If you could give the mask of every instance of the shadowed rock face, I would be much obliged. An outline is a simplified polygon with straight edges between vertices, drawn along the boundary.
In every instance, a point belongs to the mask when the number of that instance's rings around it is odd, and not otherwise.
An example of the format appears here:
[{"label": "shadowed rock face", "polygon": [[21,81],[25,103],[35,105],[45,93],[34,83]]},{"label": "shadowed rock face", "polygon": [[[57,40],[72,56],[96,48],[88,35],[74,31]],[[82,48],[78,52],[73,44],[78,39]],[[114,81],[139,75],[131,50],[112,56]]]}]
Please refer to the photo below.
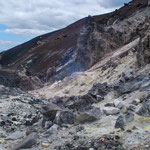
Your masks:
[{"label": "shadowed rock face", "polygon": [[144,24],[141,24],[138,29],[138,34],[139,32],[140,39],[139,43],[137,47],[137,56],[138,64],[141,66],[143,66],[150,63],[150,18],[147,17]]},{"label": "shadowed rock face", "polygon": [[80,72],[88,69],[96,63],[103,59],[105,55],[126,44],[137,38],[136,25],[134,30],[130,26],[130,21],[124,30],[119,23],[127,19],[136,12],[145,8],[148,4],[148,0],[134,0],[120,9],[108,14],[97,16],[92,17],[90,16],[86,18],[80,20],[74,23],[63,29],[37,37],[25,43],[15,47],[7,51],[0,53],[1,58],[0,63],[3,68],[8,68],[16,70],[20,73],[22,73],[29,78],[33,77],[37,79],[38,83],[37,84],[58,80],[60,80],[76,72]]},{"label": "shadowed rock face", "polygon": [[0,84],[3,85],[7,86],[10,87],[8,86],[15,87],[19,86],[21,78],[19,76],[16,72],[12,71],[4,70],[0,70]]}]

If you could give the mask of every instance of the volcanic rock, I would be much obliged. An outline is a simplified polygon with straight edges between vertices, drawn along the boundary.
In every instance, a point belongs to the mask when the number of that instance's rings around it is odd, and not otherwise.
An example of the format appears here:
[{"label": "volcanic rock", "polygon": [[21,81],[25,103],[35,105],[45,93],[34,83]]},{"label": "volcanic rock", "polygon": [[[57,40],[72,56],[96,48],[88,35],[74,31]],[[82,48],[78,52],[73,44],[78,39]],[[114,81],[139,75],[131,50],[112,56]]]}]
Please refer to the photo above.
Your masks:
[{"label": "volcanic rock", "polygon": [[66,111],[58,111],[55,118],[54,122],[59,125],[64,124],[74,124],[74,114],[72,112]]},{"label": "volcanic rock", "polygon": [[89,94],[93,96],[94,97],[99,101],[103,100],[105,95],[107,95],[107,94],[110,90],[110,88],[107,83],[101,83],[103,84],[99,83],[97,84],[95,84],[89,92]]},{"label": "volcanic rock", "polygon": [[123,130],[124,130],[125,124],[125,120],[123,116],[119,116],[117,119],[115,126],[115,128],[119,128]]},{"label": "volcanic rock", "polygon": [[61,110],[61,108],[56,105],[52,103],[48,103],[50,104],[43,105],[41,111],[41,113],[51,121],[53,121],[55,119],[56,115],[57,112]]},{"label": "volcanic rock", "polygon": [[30,148],[37,143],[38,134],[36,133],[32,133],[29,135],[22,141],[13,147],[12,150],[19,150],[24,148],[27,149],[25,148]]},{"label": "volcanic rock", "polygon": [[88,110],[84,112],[79,112],[79,113],[75,115],[75,121],[79,123],[81,123],[92,122],[100,119],[102,115],[100,109],[95,107],[93,107],[93,108]]},{"label": "volcanic rock", "polygon": [[104,107],[103,110],[104,114],[109,115],[115,115],[119,113],[121,111],[117,108],[113,107]]},{"label": "volcanic rock", "polygon": [[[150,113],[149,102],[149,94],[143,98],[150,90],[150,47],[149,49],[150,29],[150,15],[149,0],[133,0],[111,13],[95,16],[89,16],[78,21],[60,30],[37,37],[23,44],[21,44],[9,50],[0,53],[0,110],[1,114],[0,119],[0,149],[10,149],[14,143],[13,149],[41,149],[46,148],[60,150],[97,150],[104,149],[111,150],[116,149],[120,150],[129,149],[143,149],[148,148],[150,136],[149,129],[149,118]],[[129,128],[126,133],[119,130],[115,134],[114,126],[123,130],[127,122]],[[22,141],[18,140],[26,133],[27,137]],[[138,114],[142,116],[135,115],[135,111],[139,109]],[[136,130],[131,131],[132,127],[136,125]],[[15,145],[14,140],[20,144]],[[103,110],[103,117],[100,110]],[[35,132],[39,133],[39,137]],[[132,103],[137,105],[131,105]]]}]

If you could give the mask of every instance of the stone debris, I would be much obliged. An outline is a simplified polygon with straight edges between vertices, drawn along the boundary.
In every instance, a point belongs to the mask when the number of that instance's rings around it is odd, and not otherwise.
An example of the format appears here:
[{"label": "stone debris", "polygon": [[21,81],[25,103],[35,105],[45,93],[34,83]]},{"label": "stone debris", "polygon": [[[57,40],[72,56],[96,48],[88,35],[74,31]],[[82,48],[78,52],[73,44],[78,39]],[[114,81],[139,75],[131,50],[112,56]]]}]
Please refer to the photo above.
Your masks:
[{"label": "stone debris", "polygon": [[[50,34],[41,36],[31,41],[27,42],[27,50],[23,44],[21,50],[33,55],[25,57],[20,53],[15,56],[16,49],[8,51],[9,59],[11,55],[12,60],[7,60],[7,51],[0,54],[0,83],[0,150],[127,150],[144,150],[150,148],[150,117],[150,65],[150,10],[149,8],[150,2],[146,0],[136,0],[129,3],[120,9],[105,15],[92,17],[90,16],[62,30]],[[56,47],[62,47],[55,50],[55,46],[52,54],[50,48],[57,43]],[[40,48],[46,50],[39,54],[33,52],[40,51]],[[60,40],[63,43],[57,44]],[[19,54],[23,57],[20,60]],[[32,66],[36,65],[36,69]],[[32,48],[32,41],[34,46]]]}]

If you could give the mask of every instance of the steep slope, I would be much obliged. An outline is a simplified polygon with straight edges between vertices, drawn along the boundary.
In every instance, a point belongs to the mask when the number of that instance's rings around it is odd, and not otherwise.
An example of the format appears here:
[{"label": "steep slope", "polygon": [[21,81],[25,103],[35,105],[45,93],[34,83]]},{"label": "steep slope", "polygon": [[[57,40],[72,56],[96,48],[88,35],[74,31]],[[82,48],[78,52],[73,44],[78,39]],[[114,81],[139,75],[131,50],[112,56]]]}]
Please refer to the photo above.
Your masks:
[{"label": "steep slope", "polygon": [[[33,51],[38,53],[32,53],[31,49],[25,49],[19,58],[15,53],[18,48],[7,51],[1,54],[3,66],[0,70],[0,83],[9,87],[0,85],[0,127],[0,149],[5,150],[17,150],[21,149],[44,150],[143,150],[150,149],[150,8],[147,1],[134,0],[120,9],[105,15],[86,18],[66,28],[56,32],[42,36],[43,38],[43,45],[38,49],[37,43],[40,37],[34,39],[36,47]],[[61,32],[65,33],[74,26],[78,24],[78,36],[71,42],[69,37],[67,41],[71,44],[65,43],[61,47],[69,46],[61,51],[59,45],[55,55],[60,51],[63,55],[58,57],[56,65],[52,67],[55,71],[51,75],[51,66],[49,69],[49,64],[56,63],[49,60],[48,64],[42,66],[46,71],[34,69],[34,65],[39,67],[44,58],[52,57],[51,53],[45,53],[52,50],[45,50],[44,55],[38,55],[43,50],[42,46],[46,48],[54,36]],[[38,62],[35,61],[28,58],[29,54],[38,58]],[[27,45],[32,47],[32,40],[22,45]],[[15,58],[9,60],[5,59],[12,54]],[[21,87],[28,92],[23,91],[18,88],[10,88],[10,86],[15,87]],[[50,79],[56,82],[49,83]],[[40,88],[43,83],[45,83],[43,88]],[[75,49],[69,47],[74,45]],[[76,27],[73,32],[77,32]],[[44,41],[48,40],[46,45]],[[55,42],[53,46],[57,47]],[[26,64],[27,60],[31,62]],[[26,65],[26,71],[24,68]],[[39,88],[35,90],[32,89]]]},{"label": "steep slope", "polygon": [[[40,36],[32,40],[25,43],[0,54],[1,58],[0,63],[4,69],[9,68],[19,72],[22,76],[26,76],[28,78],[32,77],[37,79],[41,82],[39,84],[52,81],[59,80],[76,72],[80,72],[88,69],[105,57],[106,54],[110,53],[118,48],[123,46],[128,43],[134,40],[138,37],[137,29],[140,23],[143,23],[149,14],[148,0],[134,0],[120,9],[108,14],[97,16],[84,18],[73,24],[63,29],[50,33]],[[30,89],[34,89],[34,87]]]}]

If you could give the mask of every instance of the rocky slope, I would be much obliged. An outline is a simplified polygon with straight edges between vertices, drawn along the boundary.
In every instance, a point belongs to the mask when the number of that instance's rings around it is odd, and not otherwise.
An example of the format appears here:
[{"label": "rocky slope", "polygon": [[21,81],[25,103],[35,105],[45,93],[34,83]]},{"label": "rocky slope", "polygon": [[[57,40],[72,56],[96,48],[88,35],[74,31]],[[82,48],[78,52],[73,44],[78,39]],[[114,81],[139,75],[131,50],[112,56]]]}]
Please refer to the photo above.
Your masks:
[{"label": "rocky slope", "polygon": [[[148,0],[138,1],[140,0],[133,0],[133,1],[116,11],[105,15],[84,18],[73,24],[63,29],[44,35],[38,37],[30,41],[9,50],[0,54],[1,56],[0,63],[3,69],[8,68],[17,71],[21,74],[20,78],[24,77],[28,81],[31,77],[36,79],[42,87],[42,83],[48,82],[52,82],[63,79],[65,77],[77,72],[85,71],[105,57],[105,55],[128,43],[132,41],[138,37],[137,30],[139,24],[144,23],[146,18],[149,14],[148,8],[146,8],[148,4]],[[36,82],[34,86],[34,79],[29,89],[39,88]],[[18,86],[25,90],[27,90],[21,83],[22,79],[18,85]],[[5,84],[4,82],[1,83]]]},{"label": "rocky slope", "polygon": [[5,150],[18,150],[22,149],[31,150],[109,150],[141,150],[150,149],[150,91],[150,53],[150,8],[148,0],[134,0],[120,9],[105,15],[85,18],[59,31],[38,37],[24,44],[2,53],[0,62],[2,66],[0,70],[0,104],[0,110],[1,114],[0,119],[0,149]]}]

